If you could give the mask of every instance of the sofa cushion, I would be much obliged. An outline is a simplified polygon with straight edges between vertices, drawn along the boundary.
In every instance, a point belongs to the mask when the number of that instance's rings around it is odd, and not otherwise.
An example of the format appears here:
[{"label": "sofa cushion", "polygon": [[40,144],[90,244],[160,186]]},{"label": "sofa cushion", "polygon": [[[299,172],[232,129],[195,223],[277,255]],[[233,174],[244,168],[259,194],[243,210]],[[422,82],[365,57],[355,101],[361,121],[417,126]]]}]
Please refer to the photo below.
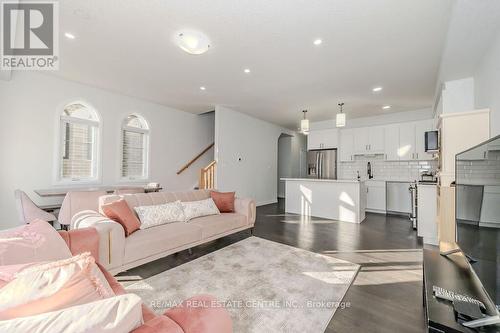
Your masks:
[{"label": "sofa cushion", "polygon": [[71,333],[81,332],[104,333],[129,332],[142,325],[142,317],[141,300],[139,296],[132,294],[126,294],[90,303],[70,307],[62,310],[45,313],[32,316],[0,321],[0,332],[19,333],[33,332],[42,333],[66,332]]},{"label": "sofa cushion", "polygon": [[137,231],[125,240],[124,263],[129,263],[138,260],[146,258],[150,256],[194,242],[201,240],[201,230],[198,226],[183,222],[177,222]]},{"label": "sofa cushion", "polygon": [[185,214],[186,222],[198,217],[213,215],[219,215],[220,213],[212,198],[202,200],[198,201],[186,202],[182,202],[182,206]]},{"label": "sofa cushion", "polygon": [[223,192],[211,191],[211,197],[214,201],[217,207],[221,213],[230,213],[234,212],[235,208],[234,206],[235,198],[235,192]]},{"label": "sofa cushion", "polygon": [[140,229],[141,224],[139,220],[133,211],[129,206],[125,200],[121,199],[114,202],[102,205],[101,209],[106,216],[112,220],[117,222],[121,224],[124,229],[126,238],[134,232]]},{"label": "sofa cushion", "polygon": [[0,265],[8,265],[66,259],[71,257],[71,253],[66,243],[57,232],[48,222],[37,220],[29,224],[15,228],[0,232]]},{"label": "sofa cushion", "polygon": [[247,224],[245,216],[241,214],[231,213],[221,213],[223,214],[202,217],[196,218],[190,221],[189,224],[196,225],[200,227],[202,231],[202,238],[204,239],[235,229],[245,226]]},{"label": "sofa cushion", "polygon": [[134,208],[141,222],[140,229],[145,229],[153,227],[160,225],[165,224],[176,222],[185,222],[185,216],[184,211],[180,201],[177,201],[158,205],[140,206]]}]

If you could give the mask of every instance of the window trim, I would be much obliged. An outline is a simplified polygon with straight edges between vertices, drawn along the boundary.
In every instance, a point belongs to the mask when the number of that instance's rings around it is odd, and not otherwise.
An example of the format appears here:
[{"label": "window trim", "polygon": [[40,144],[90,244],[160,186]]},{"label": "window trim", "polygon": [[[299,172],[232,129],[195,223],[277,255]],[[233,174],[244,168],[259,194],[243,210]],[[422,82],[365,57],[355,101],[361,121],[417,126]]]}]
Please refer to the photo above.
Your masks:
[{"label": "window trim", "polygon": [[[102,146],[101,142],[103,123],[102,118],[96,108],[94,108],[91,104],[76,98],[63,104],[57,109],[56,120],[56,131],[54,167],[54,176],[53,185],[76,185],[97,184],[101,184],[102,180]],[[66,123],[81,124],[87,125],[95,127],[95,139],[94,148],[92,152],[95,163],[92,164],[94,177],[76,178],[62,178],[62,164],[61,160],[64,153],[62,141],[64,140],[63,132]],[[68,105],[77,103],[83,105],[95,113],[97,120],[89,120],[68,116],[64,114],[64,110]]]},{"label": "window trim", "polygon": [[[138,113],[129,113],[124,115],[121,125],[119,129],[119,145],[118,182],[123,183],[142,183],[149,182],[150,178],[150,153],[151,145],[150,147],[151,128],[148,122],[145,117]],[[145,154],[144,158],[144,175],[140,177],[123,177],[123,158],[124,148],[123,150],[124,132],[125,130],[129,131],[144,134],[144,150]],[[140,118],[145,124],[148,129],[139,128],[131,126],[126,125],[127,118],[131,116],[135,116]]]}]

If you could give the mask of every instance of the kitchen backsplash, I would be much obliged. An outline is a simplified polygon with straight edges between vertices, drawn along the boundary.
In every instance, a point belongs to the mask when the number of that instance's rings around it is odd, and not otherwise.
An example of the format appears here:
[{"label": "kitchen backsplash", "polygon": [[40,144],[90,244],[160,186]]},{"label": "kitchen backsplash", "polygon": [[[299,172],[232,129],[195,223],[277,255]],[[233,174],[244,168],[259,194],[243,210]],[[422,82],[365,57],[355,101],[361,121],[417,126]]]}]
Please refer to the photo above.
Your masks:
[{"label": "kitchen backsplash", "polygon": [[356,156],[354,162],[338,162],[338,179],[356,179],[358,170],[362,180],[363,179],[367,179],[367,162],[371,163],[373,179],[376,180],[388,180],[411,181],[420,179],[420,173],[424,171],[436,171],[437,167],[437,161],[385,161],[383,155],[378,155],[374,156]]},{"label": "kitchen backsplash", "polygon": [[457,162],[457,182],[469,184],[479,184],[500,185],[500,151],[496,150],[490,150],[487,155],[487,159],[475,160],[461,160]]}]

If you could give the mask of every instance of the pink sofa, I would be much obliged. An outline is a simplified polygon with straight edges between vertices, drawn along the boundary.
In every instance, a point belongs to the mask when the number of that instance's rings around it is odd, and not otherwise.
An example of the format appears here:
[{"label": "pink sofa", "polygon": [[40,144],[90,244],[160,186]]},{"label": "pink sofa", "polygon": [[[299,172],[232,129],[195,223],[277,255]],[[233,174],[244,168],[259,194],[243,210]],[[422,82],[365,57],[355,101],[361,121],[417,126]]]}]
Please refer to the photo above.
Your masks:
[{"label": "pink sofa", "polygon": [[[176,222],[136,231],[126,238],[122,225],[109,219],[97,211],[81,211],[72,217],[70,229],[77,229],[89,227],[93,227],[98,230],[100,237],[99,249],[100,253],[99,261],[110,273],[115,274],[183,250],[244,230],[254,228],[256,207],[252,199],[235,198],[235,212],[196,218],[187,222]],[[100,204],[105,204],[124,198],[131,208],[139,206],[163,204],[177,200],[184,201],[193,201],[206,199],[210,197],[210,191],[205,190],[182,192],[164,192],[120,195],[106,195],[99,198]]]},{"label": "pink sofa", "polygon": [[[172,308],[168,310],[162,315],[157,315],[145,305],[142,306],[144,324],[132,332],[136,333],[232,333],[232,322],[230,317],[226,310],[220,307],[211,307],[210,304],[216,299],[208,295],[197,295],[185,301],[177,307]],[[83,228],[78,230],[62,231],[58,232],[66,242],[73,255],[75,255],[85,252],[91,252],[95,258],[99,258],[99,235],[96,229],[92,228]],[[119,282],[100,264],[98,264],[113,290],[117,294],[123,294],[126,292]],[[189,306],[189,304],[203,304],[207,306]]]}]

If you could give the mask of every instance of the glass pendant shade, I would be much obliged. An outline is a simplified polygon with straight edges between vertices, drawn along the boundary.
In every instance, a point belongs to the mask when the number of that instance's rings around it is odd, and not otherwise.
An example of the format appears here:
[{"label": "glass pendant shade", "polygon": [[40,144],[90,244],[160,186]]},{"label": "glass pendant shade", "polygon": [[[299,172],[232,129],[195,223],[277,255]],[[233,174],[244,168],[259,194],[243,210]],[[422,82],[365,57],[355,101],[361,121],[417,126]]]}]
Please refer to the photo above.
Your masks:
[{"label": "glass pendant shade", "polygon": [[337,114],[336,115],[336,127],[345,127],[346,125],[346,117],[345,113],[339,113]]},{"label": "glass pendant shade", "polygon": [[309,131],[309,120],[307,119],[302,119],[300,125],[300,129],[302,133],[308,133]]}]

